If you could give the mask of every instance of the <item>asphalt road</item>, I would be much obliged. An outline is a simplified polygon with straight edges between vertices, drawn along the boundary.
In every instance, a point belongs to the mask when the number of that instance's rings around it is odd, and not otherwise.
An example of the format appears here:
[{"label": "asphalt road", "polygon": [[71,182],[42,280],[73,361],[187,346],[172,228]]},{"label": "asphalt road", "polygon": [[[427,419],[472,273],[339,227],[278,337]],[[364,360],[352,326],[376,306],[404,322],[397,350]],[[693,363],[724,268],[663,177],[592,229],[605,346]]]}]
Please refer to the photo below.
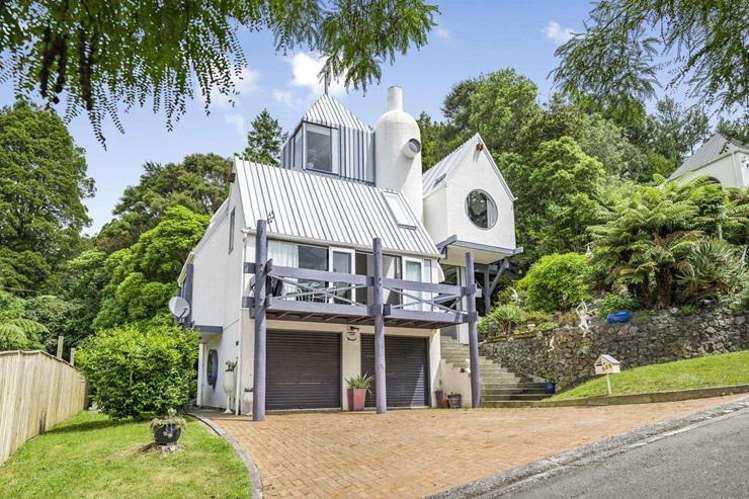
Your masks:
[{"label": "asphalt road", "polygon": [[631,449],[597,463],[584,465],[579,468],[545,480],[541,480],[511,492],[506,497],[529,498],[639,498],[749,498],[749,408],[665,435],[657,440]]}]

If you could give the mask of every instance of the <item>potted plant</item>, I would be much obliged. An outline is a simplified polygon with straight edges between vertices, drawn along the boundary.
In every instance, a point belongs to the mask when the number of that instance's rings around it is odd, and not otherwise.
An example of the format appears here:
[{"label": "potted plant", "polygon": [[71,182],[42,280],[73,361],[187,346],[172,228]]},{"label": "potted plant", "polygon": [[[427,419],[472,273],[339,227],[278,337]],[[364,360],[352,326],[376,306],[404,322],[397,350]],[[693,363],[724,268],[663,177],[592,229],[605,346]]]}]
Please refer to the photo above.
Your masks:
[{"label": "potted plant", "polygon": [[461,394],[456,392],[451,392],[453,393],[448,394],[447,398],[448,400],[449,408],[461,408],[462,406],[462,396]]},{"label": "potted plant", "polygon": [[151,422],[151,428],[154,436],[154,440],[157,445],[162,446],[174,445],[178,441],[185,426],[185,421],[182,417],[178,417],[176,411],[170,408],[166,417],[160,418],[154,418]]},{"label": "potted plant", "polygon": [[372,377],[366,374],[351,377],[346,380],[348,387],[348,395],[349,409],[353,411],[362,411],[365,405],[366,395],[369,390],[372,381]]}]

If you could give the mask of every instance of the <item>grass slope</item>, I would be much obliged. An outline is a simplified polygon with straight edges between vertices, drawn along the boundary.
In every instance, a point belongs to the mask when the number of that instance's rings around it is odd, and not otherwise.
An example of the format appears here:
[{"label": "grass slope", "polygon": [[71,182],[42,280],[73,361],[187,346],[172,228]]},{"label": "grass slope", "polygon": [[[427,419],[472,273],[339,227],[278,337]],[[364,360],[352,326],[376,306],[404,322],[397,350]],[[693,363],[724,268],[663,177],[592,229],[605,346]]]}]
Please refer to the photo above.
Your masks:
[{"label": "grass slope", "polygon": [[[625,370],[618,374],[611,375],[613,395],[620,395],[672,391],[744,384],[749,384],[749,351],[715,355],[691,359],[646,366]],[[565,400],[607,395],[606,381],[604,377],[599,377],[555,396],[550,400]]]},{"label": "grass slope", "polygon": [[158,498],[207,497],[236,498],[249,496],[249,480],[247,470],[230,445],[219,437],[209,432],[197,421],[189,420],[180,442],[181,450],[162,457],[157,449],[143,449],[152,439],[148,422],[112,421],[107,416],[86,412],[72,418],[28,442],[11,457],[0,469],[0,498],[54,497],[59,498],[98,498],[103,497]]}]

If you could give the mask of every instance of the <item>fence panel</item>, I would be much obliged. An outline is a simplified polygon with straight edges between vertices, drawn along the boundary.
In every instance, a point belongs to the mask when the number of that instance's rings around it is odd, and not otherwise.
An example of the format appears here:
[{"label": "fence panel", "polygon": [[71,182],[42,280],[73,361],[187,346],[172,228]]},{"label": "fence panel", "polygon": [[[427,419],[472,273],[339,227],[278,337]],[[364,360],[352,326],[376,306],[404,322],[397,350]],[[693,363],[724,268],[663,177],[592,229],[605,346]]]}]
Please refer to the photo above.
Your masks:
[{"label": "fence panel", "polygon": [[86,379],[73,367],[66,362],[40,351],[27,352],[15,351],[0,352],[0,465],[19,447],[27,440],[56,424],[80,412],[84,407],[86,396]]}]

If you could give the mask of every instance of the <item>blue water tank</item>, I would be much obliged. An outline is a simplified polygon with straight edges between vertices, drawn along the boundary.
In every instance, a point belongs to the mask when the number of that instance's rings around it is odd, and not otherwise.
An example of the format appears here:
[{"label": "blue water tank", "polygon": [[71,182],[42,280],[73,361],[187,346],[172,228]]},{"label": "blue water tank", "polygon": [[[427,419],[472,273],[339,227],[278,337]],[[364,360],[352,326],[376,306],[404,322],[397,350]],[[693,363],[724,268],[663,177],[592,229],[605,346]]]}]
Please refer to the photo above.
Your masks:
[{"label": "blue water tank", "polygon": [[621,310],[607,314],[607,321],[609,324],[622,323],[628,322],[632,316],[632,312],[625,310]]}]

